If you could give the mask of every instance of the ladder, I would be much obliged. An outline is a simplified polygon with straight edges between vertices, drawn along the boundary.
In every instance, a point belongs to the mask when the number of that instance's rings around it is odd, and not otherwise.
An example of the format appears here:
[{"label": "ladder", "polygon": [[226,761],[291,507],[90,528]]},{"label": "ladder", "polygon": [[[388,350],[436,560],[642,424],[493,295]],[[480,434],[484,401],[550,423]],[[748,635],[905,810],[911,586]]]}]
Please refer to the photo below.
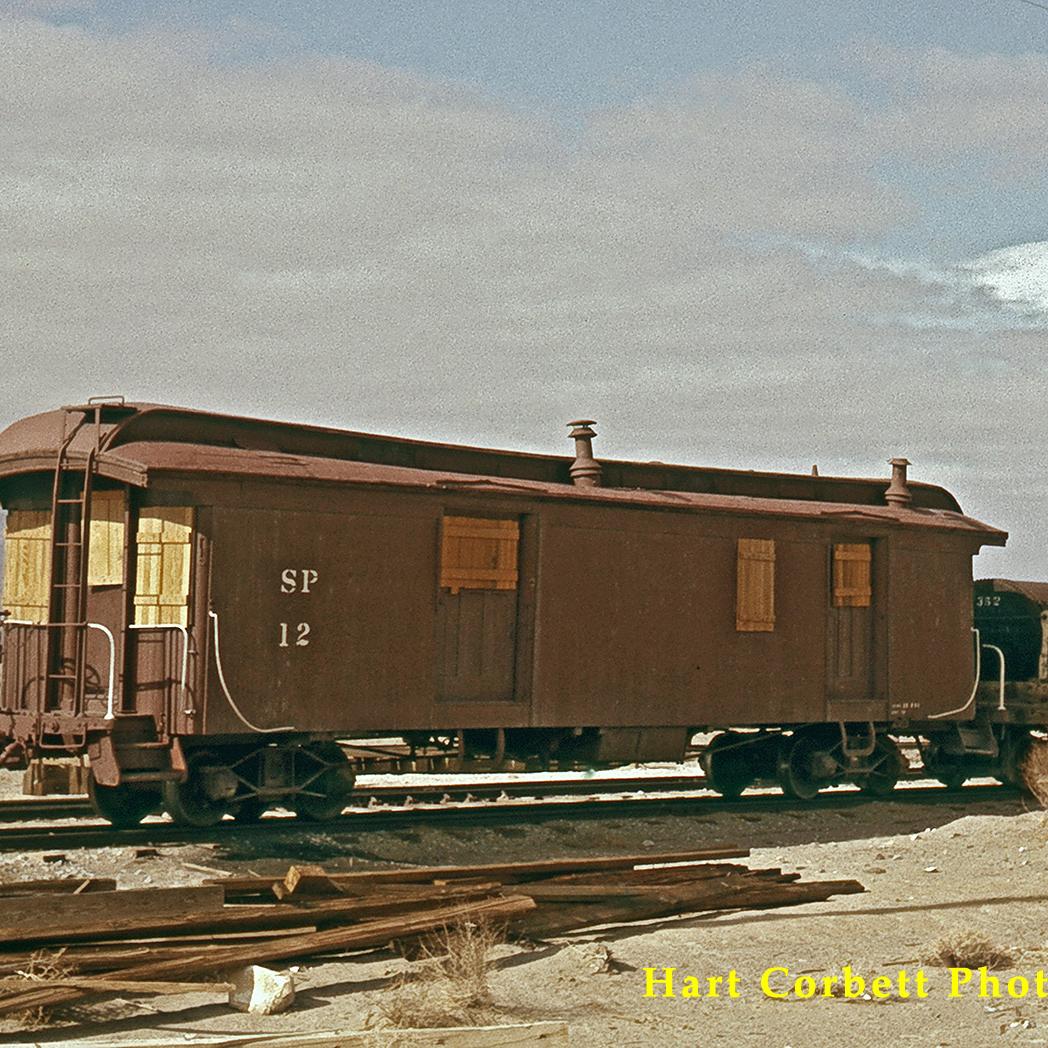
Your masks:
[{"label": "ladder", "polygon": [[67,409],[61,442],[56,459],[51,508],[49,610],[46,634],[45,677],[42,700],[38,714],[37,739],[44,749],[45,716],[61,714],[75,717],[83,715],[85,686],[88,555],[92,482],[100,443],[101,405],[90,405],[94,408],[96,440],[88,452],[82,469],[71,467],[68,449],[89,418],[85,409]]}]

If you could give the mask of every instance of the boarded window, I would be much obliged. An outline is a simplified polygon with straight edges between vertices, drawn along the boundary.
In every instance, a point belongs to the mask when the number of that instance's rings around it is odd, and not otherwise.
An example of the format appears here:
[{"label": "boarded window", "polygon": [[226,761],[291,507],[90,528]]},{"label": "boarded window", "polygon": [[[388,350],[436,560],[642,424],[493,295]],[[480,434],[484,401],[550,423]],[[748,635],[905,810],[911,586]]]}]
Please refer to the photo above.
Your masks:
[{"label": "boarded window", "polygon": [[517,588],[519,528],[518,521],[454,516],[445,516],[443,520],[440,571],[440,585],[455,594],[462,589],[511,590]]},{"label": "boarded window", "polygon": [[737,550],[737,585],[736,630],[751,632],[769,632],[774,630],[775,618],[774,594],[775,558],[775,544],[773,540],[745,538],[739,538]]},{"label": "boarded window", "polygon": [[139,625],[170,624],[188,626],[193,509],[189,507],[149,507],[141,509],[137,533],[135,609],[135,623]]},{"label": "boarded window", "polygon": [[51,531],[50,512],[46,510],[11,510],[7,517],[4,545],[4,578],[2,603],[12,619],[42,623],[47,622],[49,617],[50,541]]},{"label": "boarded window", "polygon": [[94,586],[121,585],[124,577],[125,495],[123,491],[95,491],[91,497],[89,546],[88,555],[88,584]]},{"label": "boarded window", "polygon": [[855,544],[836,544],[833,548],[833,589],[832,598],[834,607],[870,607],[872,600],[871,569],[871,546],[868,542]]}]

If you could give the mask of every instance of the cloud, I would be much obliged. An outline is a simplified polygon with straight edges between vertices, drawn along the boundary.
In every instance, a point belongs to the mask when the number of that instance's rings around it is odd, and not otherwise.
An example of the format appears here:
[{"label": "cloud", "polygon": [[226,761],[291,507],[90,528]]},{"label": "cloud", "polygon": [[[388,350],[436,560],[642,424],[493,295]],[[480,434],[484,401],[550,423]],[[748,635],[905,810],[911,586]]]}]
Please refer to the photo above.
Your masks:
[{"label": "cloud", "polygon": [[[99,392],[451,440],[568,451],[563,422],[584,414],[599,418],[601,453],[758,468],[886,473],[889,454],[906,452],[920,478],[951,483],[971,510],[1021,534],[1003,564],[1018,573],[1048,573],[1035,496],[1044,492],[1041,397],[1029,379],[1040,343],[982,270],[960,274],[957,259],[910,267],[856,251],[851,241],[879,238],[913,218],[914,199],[880,170],[887,150],[920,152],[921,122],[885,118],[841,89],[759,70],[697,78],[656,99],[594,115],[576,136],[541,115],[507,108],[475,90],[365,63],[300,54],[250,63],[216,63],[208,43],[157,30],[112,37],[10,17],[0,21],[0,42],[20,61],[0,64],[0,351],[6,366],[0,411],[7,419]],[[975,303],[995,320],[992,329],[957,322]],[[905,105],[930,121],[920,84]]]},{"label": "cloud", "polygon": [[988,253],[975,260],[969,268],[973,279],[979,287],[988,289],[996,298],[1015,307],[1023,312],[1048,321],[1048,240],[1017,245]]}]

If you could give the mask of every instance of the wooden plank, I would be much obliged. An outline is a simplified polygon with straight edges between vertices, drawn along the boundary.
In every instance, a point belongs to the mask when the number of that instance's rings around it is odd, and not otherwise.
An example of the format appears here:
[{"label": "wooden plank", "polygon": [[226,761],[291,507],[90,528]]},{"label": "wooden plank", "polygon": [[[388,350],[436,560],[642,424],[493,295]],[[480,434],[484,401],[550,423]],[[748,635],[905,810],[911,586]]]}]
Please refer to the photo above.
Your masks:
[{"label": "wooden plank", "polygon": [[34,982],[23,977],[10,977],[0,978],[0,993],[24,989],[28,986],[68,987],[81,988],[86,986],[96,992],[127,992],[140,994],[166,995],[196,993],[216,993],[227,994],[234,985],[228,982],[186,982],[129,980],[117,978],[83,976],[78,978],[65,977],[38,982]]},{"label": "wooden plank", "polygon": [[[426,1048],[568,1048],[568,1024],[561,1022],[540,1022],[491,1027],[411,1029],[297,1033],[228,1035],[204,1039],[195,1036],[191,1043],[196,1048],[339,1048]],[[130,1042],[64,1041],[65,1048],[186,1048],[188,1042],[184,1037]]]},{"label": "wooden plank", "polygon": [[[481,877],[508,883],[585,871],[627,870],[637,866],[676,863],[692,863],[749,856],[749,849],[722,847],[689,852],[664,853],[572,858],[526,862],[468,866],[411,867],[389,870],[376,870],[351,873],[328,873],[330,880],[344,890],[350,891],[359,886],[392,883],[427,883],[439,880]],[[263,879],[240,878],[206,882],[223,885],[228,890],[249,890],[256,884],[274,883]]]},{"label": "wooden plank", "polygon": [[60,878],[51,880],[45,879],[8,882],[0,884],[0,898],[38,894],[79,894],[116,891],[117,881],[112,878]]},{"label": "wooden plank", "polygon": [[143,918],[154,921],[176,918],[187,911],[197,914],[221,911],[225,896],[221,888],[210,886],[194,887],[107,891],[65,896],[60,894],[48,895],[46,905],[32,905],[23,897],[0,898],[0,942],[26,941],[27,936],[37,941],[54,941],[53,934],[66,929],[87,926],[105,928],[110,924]]},{"label": "wooden plank", "polygon": [[94,586],[122,585],[124,569],[126,494],[123,489],[113,490],[96,490],[91,494],[88,557],[88,584]]},{"label": "wooden plank", "polygon": [[[361,950],[385,945],[392,941],[430,932],[460,922],[511,921],[536,908],[533,900],[521,895],[443,907],[418,914],[373,920],[356,925],[337,927],[321,931],[285,936],[263,942],[219,948],[161,962],[149,962],[121,970],[122,979],[154,981],[181,980],[203,973],[227,970],[249,964],[265,964],[340,950]],[[52,1007],[73,1002],[104,991],[92,988],[92,980],[103,983],[106,976],[88,977],[77,987],[42,987],[0,996],[0,1014],[40,1007]]]},{"label": "wooden plank", "polygon": [[236,931],[256,931],[315,928],[337,922],[344,923],[382,915],[386,916],[439,907],[450,902],[490,897],[500,886],[492,882],[477,886],[415,889],[412,893],[381,893],[364,899],[341,895],[333,899],[318,899],[293,905],[241,905],[159,916],[142,912],[128,917],[112,917],[107,922],[94,919],[79,921],[69,920],[56,926],[46,922],[22,929],[14,927],[0,930],[2,947],[68,943],[88,941],[96,942],[206,934],[211,935]]},{"label": "wooden plank", "polygon": [[281,897],[296,897],[304,895],[340,895],[340,890],[321,866],[317,865],[292,865],[288,870],[282,882],[283,890]]},{"label": "wooden plank", "polygon": [[864,887],[857,881],[816,882],[809,884],[779,884],[763,880],[737,886],[700,881],[696,886],[666,886],[659,895],[589,903],[575,902],[561,904],[547,903],[515,923],[514,927],[529,936],[549,936],[599,924],[617,924],[717,910],[777,907],[825,900],[833,895],[865,891]]}]

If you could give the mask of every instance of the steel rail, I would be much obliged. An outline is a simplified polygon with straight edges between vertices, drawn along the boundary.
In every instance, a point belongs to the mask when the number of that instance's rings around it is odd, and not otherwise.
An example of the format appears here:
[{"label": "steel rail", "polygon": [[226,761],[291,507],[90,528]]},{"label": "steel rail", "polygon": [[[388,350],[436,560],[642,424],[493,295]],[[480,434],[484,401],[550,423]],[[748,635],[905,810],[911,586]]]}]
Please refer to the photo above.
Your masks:
[{"label": "steel rail", "polygon": [[975,785],[951,789],[941,786],[902,786],[887,798],[876,798],[857,790],[828,791],[807,802],[784,798],[780,793],[753,794],[729,801],[717,796],[662,796],[569,800],[507,801],[361,808],[348,808],[336,820],[320,823],[271,814],[254,823],[239,823],[229,819],[207,828],[181,826],[159,821],[119,830],[104,822],[80,823],[62,826],[32,826],[0,831],[0,852],[64,848],[197,843],[231,844],[248,836],[333,837],[439,823],[446,825],[476,825],[580,819],[620,818],[632,815],[732,814],[841,811],[872,805],[953,805],[963,812],[978,803],[1021,802],[1021,792],[1003,785]]},{"label": "steel rail", "polygon": [[[495,776],[461,782],[441,783],[439,773],[433,773],[431,782],[409,786],[394,784],[362,785],[353,791],[354,807],[364,807],[376,804],[405,804],[415,802],[482,800],[509,798],[568,796],[598,796],[623,793],[665,793],[707,789],[705,776],[700,773],[643,777],[627,776],[576,778],[549,778],[536,773],[532,779],[503,780]],[[85,794],[73,795],[53,795],[0,800],[0,823],[35,818],[53,819],[86,816],[94,814]],[[927,778],[926,773],[920,770],[906,773],[901,781]]]}]

